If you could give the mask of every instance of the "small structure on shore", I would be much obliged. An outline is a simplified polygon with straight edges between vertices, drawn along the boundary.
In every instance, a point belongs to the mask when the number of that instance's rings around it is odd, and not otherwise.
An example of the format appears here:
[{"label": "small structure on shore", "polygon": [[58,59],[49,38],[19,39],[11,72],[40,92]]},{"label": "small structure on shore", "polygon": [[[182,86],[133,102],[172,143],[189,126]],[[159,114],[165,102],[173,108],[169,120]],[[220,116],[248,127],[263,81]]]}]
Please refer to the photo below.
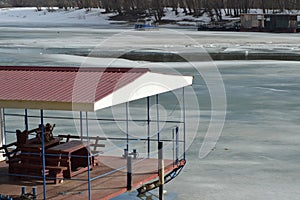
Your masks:
[{"label": "small structure on shore", "polygon": [[158,24],[154,22],[151,18],[148,18],[144,19],[138,19],[134,26],[135,30],[145,31],[150,30],[158,30]]},{"label": "small structure on shore", "polygon": [[246,31],[267,32],[276,32],[280,33],[284,32],[291,33],[299,32],[300,30],[300,15],[294,14],[241,14],[241,31]]}]

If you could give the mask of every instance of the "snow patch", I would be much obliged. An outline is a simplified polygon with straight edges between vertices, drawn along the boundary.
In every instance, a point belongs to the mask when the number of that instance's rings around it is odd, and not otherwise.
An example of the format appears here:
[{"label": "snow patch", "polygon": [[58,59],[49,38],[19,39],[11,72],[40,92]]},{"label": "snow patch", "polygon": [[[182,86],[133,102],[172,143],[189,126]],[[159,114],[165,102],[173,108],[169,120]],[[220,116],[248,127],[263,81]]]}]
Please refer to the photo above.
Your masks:
[{"label": "snow patch", "polygon": [[101,13],[105,10],[95,8],[90,11],[86,11],[85,9],[70,9],[66,11],[56,8],[55,7],[53,11],[49,12],[46,8],[42,8],[42,11],[37,11],[36,7],[27,7],[23,8],[4,8],[0,9],[0,24],[8,24],[13,25],[11,24],[37,23],[46,25],[57,24],[68,24],[97,25],[106,25],[110,24],[109,17],[115,14],[105,14]]}]

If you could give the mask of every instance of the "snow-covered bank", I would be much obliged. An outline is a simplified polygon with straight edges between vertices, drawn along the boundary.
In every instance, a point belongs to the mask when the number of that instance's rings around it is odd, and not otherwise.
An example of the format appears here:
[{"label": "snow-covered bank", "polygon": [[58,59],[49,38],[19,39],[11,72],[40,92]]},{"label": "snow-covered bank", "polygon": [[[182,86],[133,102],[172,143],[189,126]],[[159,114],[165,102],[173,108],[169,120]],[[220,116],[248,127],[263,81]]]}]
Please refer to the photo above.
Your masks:
[{"label": "snow-covered bank", "polygon": [[[112,14],[103,14],[101,9],[93,9],[87,13],[85,10],[57,10],[53,12],[49,12],[45,9],[37,13],[36,8],[8,8],[6,9],[0,9],[0,25],[1,29],[0,36],[0,52],[5,53],[16,52],[20,53],[28,52],[40,54],[61,54],[87,56],[93,54],[93,57],[100,57],[104,58],[114,56],[132,60],[161,61],[180,61],[180,56],[188,57],[192,61],[202,61],[204,54],[206,59],[208,54],[215,60],[234,60],[255,59],[268,60],[272,59],[279,60],[300,60],[300,40],[299,33],[293,34],[256,33],[252,32],[220,32],[198,31],[193,27],[178,29],[178,24],[170,28],[162,28],[158,31],[134,31],[132,26],[126,23],[125,25],[111,25],[109,18]],[[173,19],[179,21],[193,20],[193,17],[180,14],[176,16],[172,10],[167,10],[165,19]],[[174,58],[174,54],[180,55]]]},{"label": "snow-covered bank", "polygon": [[20,26],[33,24],[38,25],[45,25],[43,26],[52,25],[60,26],[67,25],[108,25],[112,23],[109,21],[109,17],[115,14],[103,14],[104,9],[97,9],[95,8],[88,12],[84,9],[70,9],[67,11],[56,8],[50,12],[45,8],[41,11],[37,11],[36,7],[28,7],[26,8],[4,8],[0,9],[0,25],[9,25],[11,26],[16,25]]},{"label": "snow-covered bank", "polygon": [[[51,11],[46,8],[42,8],[42,11],[37,11],[36,7],[24,7],[20,8],[0,8],[0,25],[8,25],[12,26],[16,25],[21,26],[36,25],[40,26],[42,25],[46,26],[48,25],[52,26],[83,25],[96,25],[101,26],[112,24],[130,24],[126,21],[114,21],[108,19],[117,14],[115,13],[104,14],[105,9],[94,8],[90,11],[86,11],[85,9],[71,9],[67,10],[55,8]],[[211,19],[207,14],[203,14],[203,16],[196,17],[191,15],[186,15],[182,9],[178,8],[178,14],[176,15],[172,8],[165,8],[165,16],[161,19],[164,21],[163,26],[175,25],[176,27],[183,26],[196,26],[197,22],[204,22],[208,23]],[[227,20],[233,18],[224,16]]]}]

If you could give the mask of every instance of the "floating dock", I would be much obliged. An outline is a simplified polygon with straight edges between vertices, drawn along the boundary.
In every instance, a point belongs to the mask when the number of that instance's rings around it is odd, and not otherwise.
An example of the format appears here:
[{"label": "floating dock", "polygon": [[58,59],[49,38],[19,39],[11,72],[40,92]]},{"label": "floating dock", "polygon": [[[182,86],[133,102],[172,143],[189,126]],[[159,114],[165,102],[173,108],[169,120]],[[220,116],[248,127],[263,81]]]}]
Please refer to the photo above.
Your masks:
[{"label": "floating dock", "polygon": [[[127,160],[121,157],[105,156],[97,157],[98,162],[98,166],[94,167],[90,172],[92,177],[102,175],[104,176],[91,182],[91,199],[110,199],[119,195],[127,192],[127,176],[126,167],[122,170],[118,170],[111,172],[115,169],[119,169],[126,165]],[[54,184],[52,180],[48,180],[47,187],[47,199],[52,199],[59,200],[61,199],[84,200],[88,198],[88,182],[82,180],[87,179],[88,172],[77,175],[73,180],[64,180],[63,183],[58,184]],[[30,179],[4,175],[7,171],[8,165],[4,162],[0,162],[0,185],[1,183],[0,194],[20,197],[22,186],[26,186],[27,192],[31,192],[31,187],[37,187],[37,199],[43,199],[43,183],[42,179]],[[132,189],[134,190],[140,188],[145,184],[158,179],[158,160],[153,158],[147,159],[143,159],[134,159],[132,163]],[[165,174],[169,173],[185,164],[186,163],[182,161],[175,165],[172,160],[164,160],[165,170]],[[108,162],[110,166],[103,164]]]},{"label": "floating dock", "polygon": [[[105,68],[40,67],[0,66],[0,125],[0,160],[0,194],[13,199],[75,199],[110,199],[128,191],[137,190],[141,194],[159,187],[159,196],[163,197],[163,185],[173,179],[178,175],[185,164],[186,137],[185,94],[184,88],[192,85],[193,77],[168,74],[155,73],[146,68]],[[160,120],[159,95],[163,93],[173,92],[180,89],[182,97],[176,100],[182,113],[179,120]],[[99,144],[100,137],[97,132],[101,133],[104,128],[94,132],[93,137],[89,133],[90,121],[99,123],[104,120],[114,122],[106,126],[112,126],[116,122],[123,123],[126,128],[120,132],[119,137],[114,137],[109,130],[102,139],[111,141],[118,141],[118,145],[112,147],[110,142],[109,150],[105,149],[106,144]],[[144,123],[143,132],[138,136],[129,134],[137,130],[131,130],[129,115],[130,111],[129,102],[146,98],[146,105],[139,110],[146,109],[145,117],[137,120]],[[95,112],[102,109],[111,107],[124,104],[125,113],[123,118],[113,116],[109,119],[94,118]],[[62,128],[68,120],[77,121],[75,135],[62,135],[61,129],[56,136],[52,132],[54,126],[44,120],[57,120]],[[52,116],[46,111],[62,111],[70,114],[66,116]],[[10,116],[19,128],[9,126],[6,122]],[[150,111],[152,105],[156,107],[156,117],[151,116]],[[36,122],[39,118],[38,128],[31,129],[32,121]],[[172,159],[164,159],[163,152],[167,152]],[[166,128],[161,126],[161,123],[168,124]],[[145,157],[138,157],[137,152]],[[31,110],[39,111],[31,114]],[[36,133],[35,137],[29,134]],[[125,152],[122,156],[120,150]],[[137,149],[143,148],[144,152]],[[162,143],[166,143],[165,148]]]}]

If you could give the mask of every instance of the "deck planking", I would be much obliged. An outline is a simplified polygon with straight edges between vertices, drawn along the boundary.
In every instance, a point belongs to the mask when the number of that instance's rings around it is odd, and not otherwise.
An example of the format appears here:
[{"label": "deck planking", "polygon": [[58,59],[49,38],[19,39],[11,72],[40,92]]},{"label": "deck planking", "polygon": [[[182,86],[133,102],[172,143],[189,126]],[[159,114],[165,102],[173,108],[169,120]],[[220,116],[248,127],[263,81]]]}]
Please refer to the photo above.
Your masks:
[{"label": "deck planking", "polygon": [[[91,199],[110,199],[126,192],[127,192],[127,185],[126,160],[121,157],[105,156],[97,157],[98,162],[98,166],[95,166],[90,172],[90,177],[93,178],[102,175],[106,175],[91,182]],[[60,184],[53,184],[53,180],[48,180],[47,182],[46,189],[47,199],[52,200],[60,200],[64,199],[81,200],[88,199],[88,173],[86,172],[76,176],[71,179],[65,180]],[[5,162],[0,162],[0,194],[5,195],[20,195],[22,186],[27,186],[27,192],[31,192],[31,187],[37,187],[38,195],[38,199],[43,199],[43,182],[39,179],[32,179],[7,176],[8,166]],[[133,159],[133,167],[132,188],[135,189],[152,180],[156,180],[158,177],[157,168],[158,170],[158,160],[153,158],[148,159]],[[171,172],[171,171],[178,166],[174,166],[172,160],[164,160],[165,168],[165,173]],[[110,173],[113,169],[120,169],[120,170]]]}]

